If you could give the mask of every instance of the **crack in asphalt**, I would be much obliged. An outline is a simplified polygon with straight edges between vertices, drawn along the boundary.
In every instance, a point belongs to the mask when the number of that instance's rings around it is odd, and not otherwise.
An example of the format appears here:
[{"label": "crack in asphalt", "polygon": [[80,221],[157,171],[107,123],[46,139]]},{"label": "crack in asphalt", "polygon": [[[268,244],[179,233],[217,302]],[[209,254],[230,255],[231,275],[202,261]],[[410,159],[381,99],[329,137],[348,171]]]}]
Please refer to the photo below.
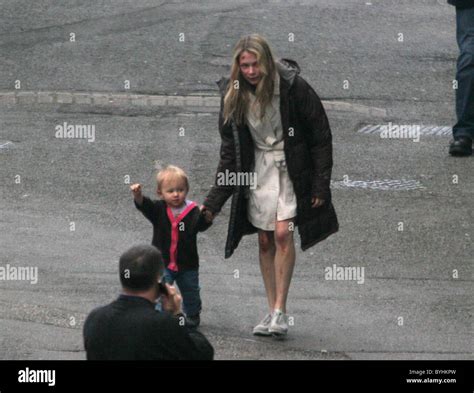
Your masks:
[{"label": "crack in asphalt", "polygon": [[83,23],[90,22],[99,21],[104,19],[109,20],[114,18],[123,17],[127,17],[132,15],[141,13],[145,12],[147,13],[151,10],[158,8],[170,1],[166,1],[156,6],[146,8],[134,11],[110,15],[96,17],[94,18],[88,18],[76,21],[56,25],[42,26],[44,27],[34,28],[29,30],[25,30],[14,33],[4,34],[0,34],[0,38],[4,36],[12,35],[13,36],[30,33],[36,33],[53,29],[67,27]]}]

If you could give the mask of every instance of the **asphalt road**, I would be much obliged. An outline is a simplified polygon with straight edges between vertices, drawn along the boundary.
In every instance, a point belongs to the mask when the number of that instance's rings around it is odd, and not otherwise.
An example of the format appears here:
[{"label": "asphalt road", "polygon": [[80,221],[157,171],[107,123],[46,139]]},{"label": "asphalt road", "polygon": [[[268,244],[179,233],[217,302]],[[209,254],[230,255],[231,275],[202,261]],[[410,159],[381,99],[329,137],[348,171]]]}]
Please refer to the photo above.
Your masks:
[{"label": "asphalt road", "polygon": [[[304,253],[299,249],[287,310],[295,322],[286,341],[252,337],[251,329],[265,313],[266,301],[258,264],[256,236],[245,238],[231,259],[223,260],[229,204],[199,241],[203,303],[202,330],[215,346],[217,359],[472,359],[472,158],[453,158],[447,155],[448,136],[421,136],[419,143],[404,139],[382,139],[378,135],[356,132],[367,124],[453,125],[454,115],[453,81],[457,51],[454,35],[454,9],[441,1],[316,1],[204,2],[106,1],[94,5],[70,0],[53,3],[0,0],[0,92],[14,92],[17,79],[23,91],[204,95],[217,95],[215,80],[228,73],[232,46],[243,33],[260,32],[269,39],[278,57],[291,57],[299,62],[303,75],[326,102],[346,102],[328,111],[334,142],[333,196],[341,231]],[[155,165],[173,163],[185,168],[191,178],[191,199],[201,202],[213,181],[218,159],[219,140],[215,108],[161,107],[123,105],[11,103],[0,100],[0,203],[1,248],[0,265],[38,267],[38,283],[0,280],[0,359],[84,359],[81,331],[84,318],[91,309],[115,299],[119,291],[117,264],[119,255],[130,246],[151,240],[151,227],[134,207],[125,179],[144,184],[146,194],[153,194]],[[62,123],[95,125],[95,141],[55,139],[55,126]],[[365,282],[325,280],[325,268],[335,265],[365,267]],[[370,108],[385,108],[387,116],[370,116]],[[393,180],[385,190],[374,181]],[[413,182],[415,189],[403,189],[404,182]],[[366,113],[356,110],[356,104],[368,108]],[[130,90],[124,89],[124,80],[130,80]],[[185,42],[179,42],[179,33],[185,33]],[[292,32],[296,41],[287,41]]]}]

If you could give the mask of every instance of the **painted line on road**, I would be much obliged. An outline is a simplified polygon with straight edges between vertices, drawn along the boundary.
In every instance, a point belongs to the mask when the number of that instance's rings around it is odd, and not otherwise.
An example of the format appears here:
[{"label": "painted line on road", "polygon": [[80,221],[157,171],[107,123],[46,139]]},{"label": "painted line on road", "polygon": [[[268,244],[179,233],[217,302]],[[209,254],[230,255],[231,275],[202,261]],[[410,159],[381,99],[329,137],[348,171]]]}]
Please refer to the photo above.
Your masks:
[{"label": "painted line on road", "polygon": [[[216,95],[197,94],[187,95],[153,95],[126,93],[88,92],[48,91],[20,91],[0,91],[0,105],[5,104],[53,104],[57,103],[64,104],[105,105],[119,106],[124,105],[155,107],[191,107],[197,111],[206,112],[215,112],[220,105],[220,96]],[[386,109],[379,108],[339,101],[322,101],[326,110],[353,112],[374,117],[384,117],[388,115]]]},{"label": "painted line on road", "polygon": [[8,141],[5,143],[0,144],[0,149],[5,149],[5,150],[13,146],[14,144],[10,141]]}]

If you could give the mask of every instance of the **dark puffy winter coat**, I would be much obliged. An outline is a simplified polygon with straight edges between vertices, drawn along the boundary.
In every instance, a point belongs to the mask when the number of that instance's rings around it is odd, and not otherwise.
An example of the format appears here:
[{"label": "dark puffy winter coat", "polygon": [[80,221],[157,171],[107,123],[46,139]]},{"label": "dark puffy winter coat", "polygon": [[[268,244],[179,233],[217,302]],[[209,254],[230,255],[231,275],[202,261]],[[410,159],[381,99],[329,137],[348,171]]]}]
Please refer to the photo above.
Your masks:
[{"label": "dark puffy winter coat", "polygon": [[474,0],[448,0],[448,3],[455,6],[459,8],[470,8],[474,7]]},{"label": "dark puffy winter coat", "polygon": [[[280,108],[284,139],[284,151],[289,177],[292,182],[297,202],[297,216],[295,220],[301,240],[301,249],[305,250],[338,231],[338,221],[332,202],[330,184],[332,165],[332,137],[327,117],[319,97],[307,82],[299,75],[300,69],[297,63],[288,59],[282,59],[276,63],[280,77]],[[220,185],[217,180],[219,173],[234,172],[251,172],[254,161],[254,143],[247,125],[237,126],[234,121],[224,124],[223,119],[223,98],[230,79],[222,77],[217,83],[221,93],[221,110],[219,116],[219,130],[221,138],[220,159],[217,169],[215,185],[211,189],[203,204],[208,209],[214,213],[219,212],[229,197],[232,196],[227,238],[225,249],[225,258],[229,258],[237,247],[243,235],[254,233],[258,231],[249,221],[247,217],[248,194],[245,189],[249,185]],[[311,197],[317,197],[326,201],[321,207],[311,208]],[[242,174],[236,178],[246,176]]]}]

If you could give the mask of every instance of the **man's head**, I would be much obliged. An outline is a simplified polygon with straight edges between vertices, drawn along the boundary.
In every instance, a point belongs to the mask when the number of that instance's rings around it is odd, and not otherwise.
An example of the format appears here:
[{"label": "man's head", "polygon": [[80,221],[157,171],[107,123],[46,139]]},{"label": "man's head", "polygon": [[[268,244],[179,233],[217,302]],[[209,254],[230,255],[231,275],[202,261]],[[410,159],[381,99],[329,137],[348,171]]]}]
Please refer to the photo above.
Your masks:
[{"label": "man's head", "polygon": [[133,292],[142,292],[156,287],[157,283],[163,274],[164,266],[161,253],[156,247],[149,245],[138,245],[131,248],[121,255],[119,262],[119,267],[120,279],[123,289]]}]

